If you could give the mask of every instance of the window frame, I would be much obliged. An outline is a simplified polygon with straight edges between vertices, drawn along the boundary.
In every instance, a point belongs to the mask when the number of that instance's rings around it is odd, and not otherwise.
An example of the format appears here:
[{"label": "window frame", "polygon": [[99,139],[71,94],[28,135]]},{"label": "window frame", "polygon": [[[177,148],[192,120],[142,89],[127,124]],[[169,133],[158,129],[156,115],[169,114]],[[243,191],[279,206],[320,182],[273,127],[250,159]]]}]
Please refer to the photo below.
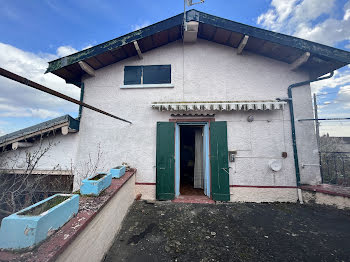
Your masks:
[{"label": "window frame", "polygon": [[[144,65],[128,66],[124,66],[124,76],[123,85],[120,86],[120,88],[153,88],[166,87],[171,88],[175,86],[171,82],[171,64],[164,64],[162,65]],[[159,71],[163,70],[163,74],[161,74],[159,79],[154,78],[157,67]],[[136,75],[133,80],[133,75],[129,75],[133,73],[133,70]],[[145,79],[145,70],[147,75]],[[152,77],[154,82],[152,84]],[[136,79],[139,77],[141,79]]]}]

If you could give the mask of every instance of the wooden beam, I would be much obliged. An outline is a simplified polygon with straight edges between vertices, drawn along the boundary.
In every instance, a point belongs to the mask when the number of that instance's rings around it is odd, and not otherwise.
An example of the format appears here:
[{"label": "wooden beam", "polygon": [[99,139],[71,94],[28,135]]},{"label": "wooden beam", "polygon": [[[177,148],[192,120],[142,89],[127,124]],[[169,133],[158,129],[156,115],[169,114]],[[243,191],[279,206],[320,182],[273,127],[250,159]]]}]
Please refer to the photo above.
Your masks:
[{"label": "wooden beam", "polygon": [[62,135],[66,135],[70,132],[69,131],[68,125],[66,126],[61,127],[61,131]]},{"label": "wooden beam", "polygon": [[307,62],[311,54],[309,53],[311,52],[305,52],[304,54],[297,59],[290,65],[290,69],[293,71],[294,71],[300,67],[302,65]]},{"label": "wooden beam", "polygon": [[81,69],[86,73],[91,76],[95,76],[95,70],[85,62],[83,61],[79,61],[78,63]]},{"label": "wooden beam", "polygon": [[15,150],[22,147],[30,147],[34,144],[33,143],[25,142],[15,142],[13,143],[12,144],[12,150]]},{"label": "wooden beam", "polygon": [[195,21],[189,21],[191,22],[187,22],[186,25],[184,32],[183,38],[184,42],[189,43],[193,43],[197,41],[197,37],[198,33],[199,23]]},{"label": "wooden beam", "polygon": [[143,57],[142,53],[140,49],[137,41],[134,41],[133,43],[137,52],[139,59],[143,59]]},{"label": "wooden beam", "polygon": [[69,133],[74,133],[78,131],[70,128],[69,127],[67,124],[66,126],[62,126],[61,129],[62,136],[63,135],[67,135]]},{"label": "wooden beam", "polygon": [[237,49],[237,53],[238,55],[242,54],[243,50],[245,47],[248,41],[249,37],[248,35],[244,35],[244,36],[241,41]]}]

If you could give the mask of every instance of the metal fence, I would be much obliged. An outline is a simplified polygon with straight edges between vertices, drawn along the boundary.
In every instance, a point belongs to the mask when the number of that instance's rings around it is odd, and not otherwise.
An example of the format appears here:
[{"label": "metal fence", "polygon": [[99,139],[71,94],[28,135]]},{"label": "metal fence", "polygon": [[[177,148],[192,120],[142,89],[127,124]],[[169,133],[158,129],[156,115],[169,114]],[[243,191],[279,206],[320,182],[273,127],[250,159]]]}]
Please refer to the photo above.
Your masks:
[{"label": "metal fence", "polygon": [[323,183],[339,185],[344,186],[350,186],[350,152],[321,152],[321,172]]}]

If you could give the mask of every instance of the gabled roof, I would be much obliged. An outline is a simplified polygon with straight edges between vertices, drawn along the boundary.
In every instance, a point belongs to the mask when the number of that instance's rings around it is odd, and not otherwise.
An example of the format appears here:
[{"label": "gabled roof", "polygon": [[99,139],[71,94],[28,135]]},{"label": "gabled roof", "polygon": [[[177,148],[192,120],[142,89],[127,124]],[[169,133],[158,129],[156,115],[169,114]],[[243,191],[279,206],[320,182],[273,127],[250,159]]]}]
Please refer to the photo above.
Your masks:
[{"label": "gabled roof", "polygon": [[[320,76],[327,73],[342,67],[350,63],[350,52],[294,37],[243,24],[208,14],[195,10],[186,11],[186,21],[199,21],[198,38],[207,40],[232,47],[237,48],[245,35],[249,36],[249,40],[244,50],[259,54],[268,57],[291,64],[308,51],[311,55],[307,62],[302,65],[299,69],[310,71],[313,77]],[[79,61],[84,61],[95,70],[117,62],[132,56],[136,56],[137,52],[133,42],[137,41],[139,47],[142,53],[177,40],[182,38],[183,13],[178,15],[141,29],[90,48],[62,58],[49,62],[49,66],[46,72],[51,72],[66,80],[73,83],[80,80],[84,72],[78,64]]]},{"label": "gabled roof", "polygon": [[67,126],[70,131],[77,132],[79,129],[79,120],[73,118],[69,115],[63,115],[65,116],[58,117],[54,119],[49,120],[14,132],[0,137],[0,147],[5,147],[15,142],[19,142],[24,141],[32,142],[36,137],[44,135],[44,134],[55,130],[64,126]]}]

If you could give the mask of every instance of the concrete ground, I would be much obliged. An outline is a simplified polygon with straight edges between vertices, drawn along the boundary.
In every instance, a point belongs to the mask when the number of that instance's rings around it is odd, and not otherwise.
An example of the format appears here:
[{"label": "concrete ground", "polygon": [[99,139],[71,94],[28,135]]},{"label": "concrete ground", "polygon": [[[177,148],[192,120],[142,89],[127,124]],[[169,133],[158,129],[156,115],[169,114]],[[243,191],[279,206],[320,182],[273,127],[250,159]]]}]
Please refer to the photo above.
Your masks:
[{"label": "concrete ground", "polygon": [[316,205],[278,204],[231,203],[223,204],[191,204],[164,202],[150,202],[136,201],[131,208],[123,223],[121,230],[105,258],[105,261],[216,261],[350,261],[350,250],[349,246],[350,234],[350,211],[339,210],[334,208]]}]

